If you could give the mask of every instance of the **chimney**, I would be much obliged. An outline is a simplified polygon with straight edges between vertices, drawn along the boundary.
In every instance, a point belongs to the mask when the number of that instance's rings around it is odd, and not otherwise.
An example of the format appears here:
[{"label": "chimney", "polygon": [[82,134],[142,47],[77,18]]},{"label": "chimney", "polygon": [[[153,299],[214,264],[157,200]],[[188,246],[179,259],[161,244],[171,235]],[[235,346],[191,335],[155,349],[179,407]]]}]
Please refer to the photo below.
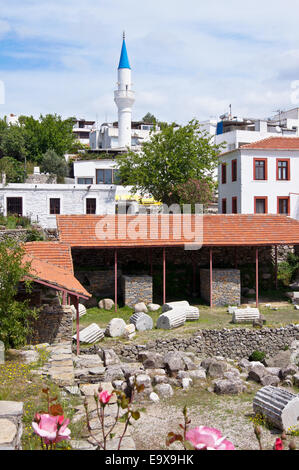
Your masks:
[{"label": "chimney", "polygon": [[6,183],[6,173],[2,173],[1,176],[2,181],[1,181],[4,186]]}]

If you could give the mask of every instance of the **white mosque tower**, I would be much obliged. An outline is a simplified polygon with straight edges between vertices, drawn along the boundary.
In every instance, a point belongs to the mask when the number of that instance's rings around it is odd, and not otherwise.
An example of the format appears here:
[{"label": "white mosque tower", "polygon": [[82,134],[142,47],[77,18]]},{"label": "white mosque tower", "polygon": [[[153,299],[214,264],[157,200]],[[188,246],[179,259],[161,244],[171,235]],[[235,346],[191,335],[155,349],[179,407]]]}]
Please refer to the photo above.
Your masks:
[{"label": "white mosque tower", "polygon": [[125,39],[125,33],[123,33],[123,40],[118,70],[118,83],[117,81],[118,88],[114,93],[114,100],[118,108],[118,147],[121,148],[131,147],[131,121],[132,107],[135,101],[134,94],[132,90],[131,75],[131,68],[129,62]]}]

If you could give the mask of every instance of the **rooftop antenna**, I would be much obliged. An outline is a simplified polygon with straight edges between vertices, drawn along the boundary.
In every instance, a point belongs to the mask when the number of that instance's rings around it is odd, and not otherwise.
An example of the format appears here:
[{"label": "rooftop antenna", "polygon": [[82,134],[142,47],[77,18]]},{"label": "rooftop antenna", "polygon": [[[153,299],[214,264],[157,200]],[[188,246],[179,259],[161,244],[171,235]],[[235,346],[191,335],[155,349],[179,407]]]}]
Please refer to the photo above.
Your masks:
[{"label": "rooftop antenna", "polygon": [[230,103],[229,108],[229,115],[231,119],[232,117],[232,106]]},{"label": "rooftop antenna", "polygon": [[123,31],[123,40],[125,40],[125,31]]}]

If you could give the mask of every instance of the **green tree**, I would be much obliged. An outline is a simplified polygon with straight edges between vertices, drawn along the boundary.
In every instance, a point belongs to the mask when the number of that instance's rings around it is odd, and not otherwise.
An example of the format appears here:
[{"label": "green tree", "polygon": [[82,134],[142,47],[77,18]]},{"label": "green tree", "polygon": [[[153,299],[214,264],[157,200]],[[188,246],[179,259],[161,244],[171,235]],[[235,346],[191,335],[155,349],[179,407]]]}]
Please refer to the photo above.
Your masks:
[{"label": "green tree", "polygon": [[63,182],[63,178],[67,175],[67,164],[64,158],[60,156],[53,150],[49,150],[42,156],[41,167],[41,171],[44,173],[49,173],[52,178],[56,176],[58,181]]},{"label": "green tree", "polygon": [[1,139],[1,143],[0,148],[2,156],[11,157],[19,161],[24,161],[27,153],[26,150],[24,132],[22,128],[18,125],[11,125],[3,130]]},{"label": "green tree", "polygon": [[30,262],[24,262],[24,249],[16,242],[11,239],[7,239],[0,243],[0,338],[4,343],[6,347],[19,347],[25,344],[28,337],[32,330],[32,321],[37,315],[37,311],[29,307],[29,300],[21,301],[17,300],[17,295],[20,282],[23,282],[26,292],[29,293],[31,289],[31,284],[29,280],[24,281],[30,270]]},{"label": "green tree", "polygon": [[204,205],[210,203],[213,199],[214,194],[212,185],[210,185],[208,181],[202,180],[191,179],[186,182],[179,184],[177,187],[177,193],[179,198],[180,204],[190,204],[194,207],[195,204],[202,204]]},{"label": "green tree", "polygon": [[142,119],[143,122],[149,124],[155,124],[157,121],[156,117],[152,114],[149,111]]},{"label": "green tree", "polygon": [[151,140],[144,143],[140,152],[129,151],[117,157],[117,163],[119,167],[119,174],[121,183],[134,186],[132,191],[139,191],[143,195],[149,193],[157,200],[169,205],[173,203],[180,203],[181,201],[178,191],[180,185],[190,180],[205,181],[212,190],[216,186],[213,177],[213,173],[218,163],[218,156],[221,147],[213,144],[209,135],[201,131],[199,121],[193,120],[186,125],[179,127],[174,124],[162,126],[161,132],[151,134]]},{"label": "green tree", "polygon": [[24,133],[27,152],[30,159],[38,163],[42,160],[42,156],[49,150],[53,150],[61,157],[71,149],[74,144],[75,140],[72,130],[73,130],[74,118],[62,119],[58,114],[48,114],[44,116],[42,114],[38,121],[31,116],[20,116],[19,121]]},{"label": "green tree", "polygon": [[4,157],[0,159],[0,175],[5,173],[6,175],[6,182],[9,183],[20,183],[24,182],[25,177],[25,173],[24,164],[13,158],[9,157]]}]

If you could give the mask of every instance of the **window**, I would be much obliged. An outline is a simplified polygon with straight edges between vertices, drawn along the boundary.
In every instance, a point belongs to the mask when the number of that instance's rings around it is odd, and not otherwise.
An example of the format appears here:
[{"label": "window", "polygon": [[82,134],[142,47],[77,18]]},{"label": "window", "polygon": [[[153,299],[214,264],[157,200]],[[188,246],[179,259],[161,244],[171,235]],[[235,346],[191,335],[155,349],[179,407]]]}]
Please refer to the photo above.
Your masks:
[{"label": "window", "polygon": [[112,184],[112,169],[97,169],[96,172],[96,184]]},{"label": "window", "polygon": [[116,184],[120,184],[119,170],[113,170],[113,183]]},{"label": "window", "polygon": [[235,159],[236,160],[232,160],[232,182],[237,181],[237,160]]},{"label": "window", "polygon": [[93,184],[93,178],[86,178],[80,177],[82,178],[78,178],[77,183],[80,184]]},{"label": "window", "polygon": [[237,197],[232,197],[232,212],[233,214],[237,214]]},{"label": "window", "polygon": [[223,163],[221,166],[221,178],[222,184],[226,184],[226,180],[227,178],[226,174],[227,172],[226,170],[227,166],[226,168],[226,163]]},{"label": "window", "polygon": [[267,180],[267,160],[265,159],[254,159],[254,180]]},{"label": "window", "polygon": [[277,213],[280,214],[289,215],[290,213],[290,201],[289,197],[278,197],[277,200]]},{"label": "window", "polygon": [[283,160],[279,160],[278,158],[277,163],[277,180],[290,180],[290,161],[289,159]]},{"label": "window", "polygon": [[8,197],[7,200],[7,215],[11,214],[21,216],[23,215],[23,205],[22,198],[20,197]]},{"label": "window", "polygon": [[268,210],[268,206],[267,197],[255,197],[254,200],[254,213],[257,214],[267,214]]},{"label": "window", "polygon": [[86,201],[86,214],[96,214],[96,199],[94,198],[87,198]]},{"label": "window", "polygon": [[60,214],[60,199],[58,198],[51,198],[50,201],[50,214]]},{"label": "window", "polygon": [[226,214],[227,212],[227,204],[226,199],[222,199],[222,214]]}]

